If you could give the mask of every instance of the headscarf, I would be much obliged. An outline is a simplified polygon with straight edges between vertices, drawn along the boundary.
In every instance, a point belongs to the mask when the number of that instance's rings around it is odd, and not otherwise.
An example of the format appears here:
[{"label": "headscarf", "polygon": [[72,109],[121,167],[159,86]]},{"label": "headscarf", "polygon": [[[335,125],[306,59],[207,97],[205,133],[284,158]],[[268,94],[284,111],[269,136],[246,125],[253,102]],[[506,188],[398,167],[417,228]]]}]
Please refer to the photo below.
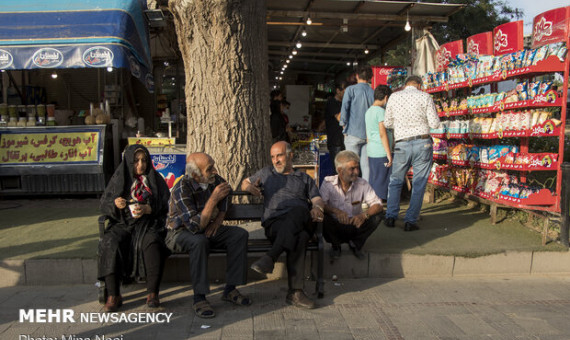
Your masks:
[{"label": "headscarf", "polygon": [[[160,214],[168,209],[168,200],[170,193],[164,179],[153,167],[149,151],[145,146],[136,144],[138,145],[130,145],[125,149],[122,162],[115,171],[106,188],[101,200],[101,212],[116,221],[123,221],[123,216],[115,205],[114,200],[119,197],[129,199],[132,194],[132,188],[139,183],[139,188],[134,191],[139,191],[141,198],[146,186],[150,195],[148,199],[154,214]],[[146,173],[139,180],[134,173],[134,160],[135,154],[140,150],[144,151],[146,158]]]}]

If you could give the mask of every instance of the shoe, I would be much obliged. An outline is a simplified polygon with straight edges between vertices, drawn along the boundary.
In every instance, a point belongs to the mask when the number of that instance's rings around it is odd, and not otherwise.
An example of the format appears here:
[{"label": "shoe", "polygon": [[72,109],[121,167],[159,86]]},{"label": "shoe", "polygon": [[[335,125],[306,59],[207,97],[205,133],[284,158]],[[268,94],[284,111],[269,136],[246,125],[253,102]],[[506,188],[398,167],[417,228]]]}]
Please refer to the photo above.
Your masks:
[{"label": "shoe", "polygon": [[109,296],[104,306],[104,311],[107,312],[116,312],[121,305],[122,307],[122,298],[119,294],[119,296]]},{"label": "shoe", "polygon": [[420,229],[418,225],[414,223],[406,222],[404,227],[404,231],[408,232],[411,231],[419,230]]},{"label": "shoe", "polygon": [[354,241],[349,241],[349,246],[355,256],[356,257],[360,260],[366,259],[365,258],[365,254],[360,250],[362,249],[358,249],[353,242]]},{"label": "shoe", "polygon": [[386,218],[384,221],[385,226],[389,228],[393,228],[395,225],[395,219],[393,218]]},{"label": "shoe", "polygon": [[303,290],[294,290],[294,291],[287,294],[286,299],[287,304],[289,304],[298,307],[308,309],[314,309],[315,307],[315,303],[305,294]]},{"label": "shoe", "polygon": [[333,245],[331,249],[330,254],[331,260],[337,260],[340,258],[341,254],[341,246],[339,246]]},{"label": "shoe", "polygon": [[250,268],[257,272],[261,274],[268,274],[273,272],[274,267],[274,263],[272,259],[272,258],[267,255],[263,255],[263,256],[252,264]]},{"label": "shoe", "polygon": [[146,303],[149,308],[158,308],[160,304],[158,297],[158,294],[154,293],[149,293],[151,294],[148,294]]}]

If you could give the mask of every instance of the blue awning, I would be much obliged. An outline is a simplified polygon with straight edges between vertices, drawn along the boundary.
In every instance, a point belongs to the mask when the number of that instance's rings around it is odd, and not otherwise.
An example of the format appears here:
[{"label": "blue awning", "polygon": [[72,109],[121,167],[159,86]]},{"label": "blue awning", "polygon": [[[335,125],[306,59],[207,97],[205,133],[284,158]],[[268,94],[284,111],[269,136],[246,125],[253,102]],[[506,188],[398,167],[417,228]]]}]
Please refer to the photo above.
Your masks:
[{"label": "blue awning", "polygon": [[0,69],[13,70],[55,68],[126,68],[152,92],[154,88],[148,31],[143,12],[146,7],[146,0],[18,0],[3,1],[0,7]]}]

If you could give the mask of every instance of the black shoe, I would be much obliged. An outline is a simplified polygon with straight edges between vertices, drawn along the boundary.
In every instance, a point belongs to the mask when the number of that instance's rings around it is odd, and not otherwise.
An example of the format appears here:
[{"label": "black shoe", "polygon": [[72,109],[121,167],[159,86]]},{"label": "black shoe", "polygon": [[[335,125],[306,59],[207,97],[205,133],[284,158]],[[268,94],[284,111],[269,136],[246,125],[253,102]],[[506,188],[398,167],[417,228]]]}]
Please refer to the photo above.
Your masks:
[{"label": "black shoe", "polygon": [[341,254],[341,246],[337,246],[333,245],[331,250],[330,253],[331,260],[337,260],[340,258]]},{"label": "black shoe", "polygon": [[315,303],[308,297],[306,295],[303,290],[295,290],[295,291],[288,293],[286,297],[286,302],[291,305],[293,305],[297,307],[308,309],[314,309],[315,307]]},{"label": "black shoe", "polygon": [[406,222],[404,227],[404,231],[408,232],[411,231],[419,230],[420,229],[418,225],[414,223]]},{"label": "black shoe", "polygon": [[268,274],[273,272],[274,267],[274,263],[271,257],[267,255],[263,255],[263,256],[252,264],[250,268],[261,274]]},{"label": "black shoe", "polygon": [[362,249],[358,249],[353,242],[354,241],[349,241],[349,246],[355,256],[356,257],[360,260],[366,259],[365,258],[365,254],[360,250]]},{"label": "black shoe", "polygon": [[393,218],[386,218],[384,221],[385,226],[389,228],[393,228],[395,225],[395,219]]}]

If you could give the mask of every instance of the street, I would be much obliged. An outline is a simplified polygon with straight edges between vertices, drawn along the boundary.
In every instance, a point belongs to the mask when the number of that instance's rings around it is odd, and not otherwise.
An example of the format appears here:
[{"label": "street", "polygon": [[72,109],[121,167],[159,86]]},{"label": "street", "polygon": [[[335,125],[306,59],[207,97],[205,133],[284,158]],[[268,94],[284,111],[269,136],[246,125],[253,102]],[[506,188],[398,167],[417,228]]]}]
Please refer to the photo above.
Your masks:
[{"label": "street", "polygon": [[[570,312],[570,277],[525,276],[521,277],[489,277],[390,279],[359,279],[327,281],[325,298],[317,301],[319,308],[312,310],[301,310],[285,304],[286,282],[282,280],[252,282],[239,290],[253,298],[253,306],[239,307],[220,300],[220,284],[213,285],[209,299],[218,315],[213,319],[196,318],[191,308],[191,287],[186,284],[165,284],[161,292],[161,307],[155,311],[143,306],[146,295],[141,284],[123,287],[125,303],[114,318],[102,323],[102,306],[97,303],[97,289],[91,285],[51,286],[14,286],[0,289],[0,338],[24,340],[51,339],[79,340],[84,339],[117,339],[121,340],[150,339],[403,339],[570,339],[570,324],[567,319]],[[29,316],[41,309],[52,309],[52,313],[72,314],[74,322],[62,318],[57,322],[42,322],[40,318],[30,322]],[[306,282],[307,292],[312,292],[313,282]],[[20,309],[29,317],[21,319]]]}]

